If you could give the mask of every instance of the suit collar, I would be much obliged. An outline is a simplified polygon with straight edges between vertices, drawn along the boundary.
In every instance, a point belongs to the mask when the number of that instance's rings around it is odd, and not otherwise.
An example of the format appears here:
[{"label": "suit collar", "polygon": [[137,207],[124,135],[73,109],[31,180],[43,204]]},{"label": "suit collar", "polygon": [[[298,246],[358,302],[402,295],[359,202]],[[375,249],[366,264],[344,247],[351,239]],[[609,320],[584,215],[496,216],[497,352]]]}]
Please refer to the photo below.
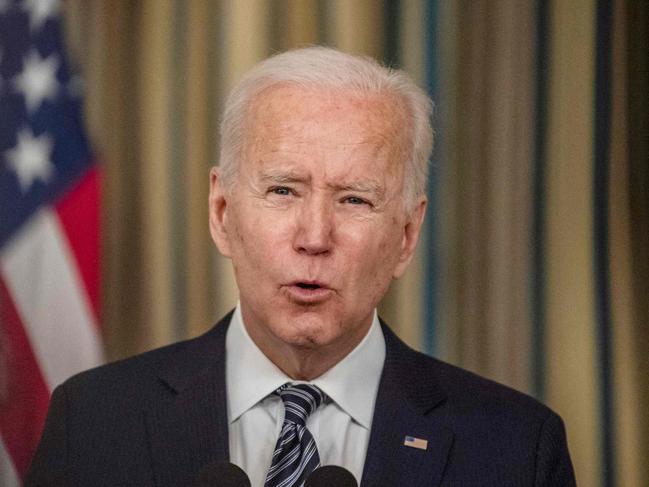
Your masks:
[{"label": "suit collar", "polygon": [[194,339],[178,343],[176,353],[160,367],[158,377],[172,392],[179,393],[194,386],[203,379],[205,374],[224,373],[225,369],[225,337],[233,312],[227,314],[213,327],[203,335]]},{"label": "suit collar", "polygon": [[[361,486],[416,485],[438,486],[441,481],[448,454],[453,441],[453,432],[445,425],[442,414],[436,414],[446,399],[446,394],[432,374],[429,358],[412,350],[397,338],[386,325],[382,322],[386,345],[386,359],[377,397],[370,439]],[[406,436],[428,441],[426,450],[403,445]]]},{"label": "suit collar", "polygon": [[145,412],[145,420],[157,486],[188,485],[206,463],[214,460],[225,461],[229,460],[225,383],[225,337],[230,317],[229,313],[211,330],[201,337],[174,345],[171,353],[166,356],[158,376],[167,393]]},{"label": "suit collar", "polygon": [[446,393],[430,372],[430,357],[426,356],[411,349],[397,337],[385,323],[381,321],[386,343],[386,358],[382,380],[382,384],[385,388],[386,392],[390,391],[398,393],[415,412],[422,415],[427,414],[446,399]]}]

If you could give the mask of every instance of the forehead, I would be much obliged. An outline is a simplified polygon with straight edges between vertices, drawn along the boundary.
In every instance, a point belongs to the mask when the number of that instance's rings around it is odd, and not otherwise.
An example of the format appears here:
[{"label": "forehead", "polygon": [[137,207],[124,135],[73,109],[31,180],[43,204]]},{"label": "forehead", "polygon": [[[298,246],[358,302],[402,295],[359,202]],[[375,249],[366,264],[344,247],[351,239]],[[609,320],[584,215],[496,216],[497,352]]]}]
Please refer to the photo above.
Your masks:
[{"label": "forehead", "polygon": [[405,105],[400,97],[389,92],[361,94],[349,89],[333,88],[308,88],[291,84],[279,84],[264,90],[254,98],[248,114],[246,128],[246,146],[250,149],[280,150],[287,145],[291,145],[291,151],[304,144],[311,151],[321,149],[331,151],[361,149],[371,147],[389,149],[396,156],[405,150],[408,130]]}]

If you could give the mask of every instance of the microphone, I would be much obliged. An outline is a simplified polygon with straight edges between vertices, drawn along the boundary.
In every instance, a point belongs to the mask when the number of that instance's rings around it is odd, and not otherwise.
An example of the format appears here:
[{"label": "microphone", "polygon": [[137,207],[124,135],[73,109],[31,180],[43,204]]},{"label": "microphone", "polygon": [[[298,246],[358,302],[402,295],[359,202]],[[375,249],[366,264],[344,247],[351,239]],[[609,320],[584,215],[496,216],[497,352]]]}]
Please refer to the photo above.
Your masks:
[{"label": "microphone", "polygon": [[250,481],[246,473],[238,466],[228,462],[220,461],[215,460],[206,464],[201,470],[191,486],[196,487],[251,487]]},{"label": "microphone", "polygon": [[328,487],[332,486],[341,487],[358,487],[358,484],[354,476],[347,470],[341,466],[328,465],[316,469],[307,479],[304,487]]}]

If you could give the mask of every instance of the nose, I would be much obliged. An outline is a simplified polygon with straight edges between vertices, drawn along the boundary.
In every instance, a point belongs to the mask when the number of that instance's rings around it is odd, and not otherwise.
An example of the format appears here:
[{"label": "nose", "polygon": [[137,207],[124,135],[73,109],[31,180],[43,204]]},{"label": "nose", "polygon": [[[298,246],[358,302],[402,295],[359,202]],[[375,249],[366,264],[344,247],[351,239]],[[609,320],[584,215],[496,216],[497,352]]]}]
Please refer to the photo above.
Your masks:
[{"label": "nose", "polygon": [[300,253],[310,255],[317,255],[326,254],[330,252],[332,244],[333,220],[334,216],[330,201],[328,203],[325,198],[320,198],[313,196],[305,199],[298,211],[296,230],[293,243],[294,249]]}]

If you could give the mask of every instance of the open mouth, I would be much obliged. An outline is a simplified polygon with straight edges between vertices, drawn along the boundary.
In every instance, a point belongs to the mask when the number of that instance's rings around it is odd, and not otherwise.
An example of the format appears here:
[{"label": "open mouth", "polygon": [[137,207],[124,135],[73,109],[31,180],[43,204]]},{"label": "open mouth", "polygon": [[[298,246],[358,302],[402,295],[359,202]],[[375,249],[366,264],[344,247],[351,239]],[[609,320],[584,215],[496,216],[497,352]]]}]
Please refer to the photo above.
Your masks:
[{"label": "open mouth", "polygon": [[295,284],[297,285],[296,286],[302,289],[314,290],[317,289],[321,288],[321,286],[317,284],[312,284],[300,282],[299,282]]},{"label": "open mouth", "polygon": [[311,305],[320,303],[325,301],[333,295],[334,291],[325,284],[319,282],[297,281],[285,287],[287,293],[291,300],[298,303]]}]

